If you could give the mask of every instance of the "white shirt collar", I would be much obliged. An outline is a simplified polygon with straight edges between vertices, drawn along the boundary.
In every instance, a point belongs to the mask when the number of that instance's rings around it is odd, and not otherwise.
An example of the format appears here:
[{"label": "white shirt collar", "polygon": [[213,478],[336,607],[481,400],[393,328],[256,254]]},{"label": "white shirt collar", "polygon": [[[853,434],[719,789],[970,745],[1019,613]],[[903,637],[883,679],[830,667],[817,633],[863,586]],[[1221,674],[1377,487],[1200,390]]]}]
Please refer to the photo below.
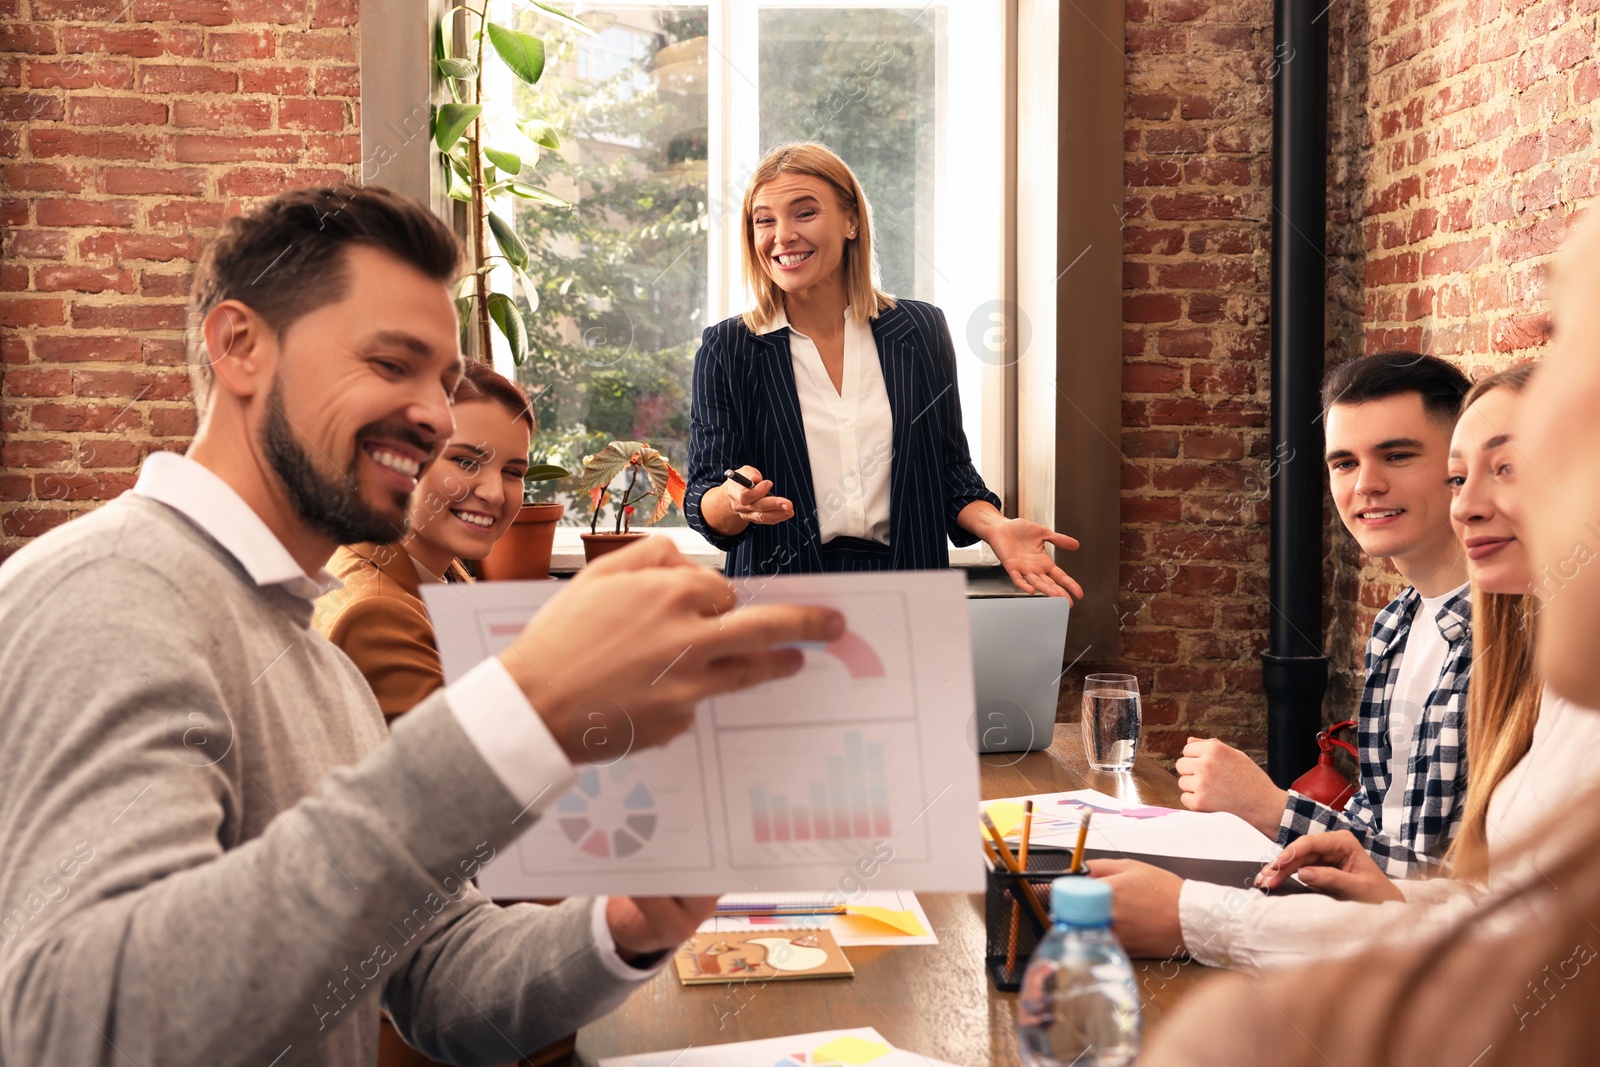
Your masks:
[{"label": "white shirt collar", "polygon": [[780,306],[771,322],[763,329],[759,331],[758,335],[765,336],[776,332],[780,330],[789,328],[789,323],[785,309]]},{"label": "white shirt collar", "polygon": [[185,516],[232,555],[259,586],[281,585],[290,593],[309,601],[344,584],[324,569],[314,576],[308,575],[260,517],[231,486],[207,468],[185,456],[163,451],[150,454],[143,464],[133,492],[169,506]]},{"label": "white shirt collar", "polygon": [[[763,329],[758,332],[758,336],[763,336],[776,332],[781,329],[789,329],[790,325],[785,308],[780,306],[777,311],[773,320]],[[856,321],[849,306],[847,306],[844,313],[845,322],[849,324]]]}]

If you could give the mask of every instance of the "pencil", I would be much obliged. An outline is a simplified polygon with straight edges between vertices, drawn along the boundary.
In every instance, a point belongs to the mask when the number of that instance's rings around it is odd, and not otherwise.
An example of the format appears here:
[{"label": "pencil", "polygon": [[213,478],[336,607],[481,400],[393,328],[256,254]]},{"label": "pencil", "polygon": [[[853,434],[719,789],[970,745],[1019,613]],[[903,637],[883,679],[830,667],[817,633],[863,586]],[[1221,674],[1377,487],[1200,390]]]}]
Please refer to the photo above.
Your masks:
[{"label": "pencil", "polygon": [[1081,868],[1090,822],[1094,810],[1086,807],[1081,810],[1081,819],[1078,837],[1069,870],[1069,874],[1078,874]]},{"label": "pencil", "polygon": [[[1007,954],[1006,974],[1013,974],[1015,970],[1020,928],[1020,901],[1014,898],[1012,905]],[[1024,803],[1024,815],[1018,853],[1018,861],[1022,871],[1027,872],[1029,843],[1033,813],[1033,801],[1027,799]]]},{"label": "pencil", "polygon": [[[981,817],[985,828],[993,841],[1000,858],[1008,870],[1014,874],[1021,874],[1022,871],[1008,845],[987,813],[983,813]],[[1044,930],[1050,929],[1050,921],[1047,912],[1035,894],[1032,885],[1025,879],[1018,879],[1021,893],[1033,911]]]}]

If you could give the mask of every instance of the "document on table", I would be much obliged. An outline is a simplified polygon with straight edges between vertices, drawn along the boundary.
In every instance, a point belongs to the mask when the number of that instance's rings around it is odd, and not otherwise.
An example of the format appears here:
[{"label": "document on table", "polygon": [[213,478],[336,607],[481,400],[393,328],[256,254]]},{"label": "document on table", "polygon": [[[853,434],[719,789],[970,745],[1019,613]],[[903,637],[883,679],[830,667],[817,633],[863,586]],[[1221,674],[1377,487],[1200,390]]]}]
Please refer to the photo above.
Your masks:
[{"label": "document on table", "polygon": [[731,933],[754,930],[827,928],[833,935],[838,944],[845,948],[883,945],[908,946],[938,944],[938,939],[916,894],[906,890],[868,891],[852,897],[837,893],[828,895],[847,909],[843,914],[781,915],[717,915],[699,926],[699,932]]},{"label": "document on table", "polygon": [[1093,810],[1086,848],[1112,852],[1200,859],[1239,860],[1265,864],[1281,851],[1274,840],[1265,836],[1243,819],[1228,813],[1205,813],[1133,804],[1095,790],[1084,790],[984,801],[980,809],[989,813],[1003,835],[1015,839],[1020,833],[1023,801],[1034,800],[1034,817],[1030,834],[1030,846],[1075,847],[1081,811]]},{"label": "document on table", "polygon": [[[478,885],[500,899],[598,894],[679,895],[790,891],[836,891],[845,901],[864,890],[979,891],[983,883],[981,860],[970,839],[970,813],[978,798],[978,760],[966,741],[975,702],[964,579],[953,571],[799,576],[735,580],[742,603],[792,603],[833,607],[846,615],[847,633],[829,645],[805,648],[805,665],[797,675],[702,702],[690,729],[663,747],[633,750],[624,739],[614,761],[579,767],[579,779],[524,835],[483,868]],[[541,605],[565,586],[552,581],[430,585],[423,592],[435,629],[446,679],[452,681],[510,644]]]},{"label": "document on table", "polygon": [[893,1047],[872,1027],[825,1031],[786,1037],[699,1046],[684,1049],[609,1058],[600,1061],[600,1067],[747,1067],[770,1064],[776,1067],[953,1067],[948,1063]]}]

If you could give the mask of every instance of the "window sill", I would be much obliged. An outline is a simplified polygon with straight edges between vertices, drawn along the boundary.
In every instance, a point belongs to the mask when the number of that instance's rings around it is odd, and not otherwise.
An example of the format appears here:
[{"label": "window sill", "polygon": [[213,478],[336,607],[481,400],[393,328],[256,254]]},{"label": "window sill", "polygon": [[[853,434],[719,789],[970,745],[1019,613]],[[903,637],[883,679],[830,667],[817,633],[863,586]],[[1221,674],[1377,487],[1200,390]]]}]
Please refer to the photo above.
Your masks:
[{"label": "window sill", "polygon": [[[725,553],[713,546],[697,533],[686,527],[664,527],[648,530],[653,536],[667,536],[685,556],[699,564],[720,569],[724,565]],[[551,574],[570,574],[580,570],[585,562],[582,538],[583,528],[575,526],[557,526],[551,560]],[[964,569],[998,568],[998,561],[987,544],[981,541],[972,546],[958,548],[953,546],[949,549],[951,566]]]}]

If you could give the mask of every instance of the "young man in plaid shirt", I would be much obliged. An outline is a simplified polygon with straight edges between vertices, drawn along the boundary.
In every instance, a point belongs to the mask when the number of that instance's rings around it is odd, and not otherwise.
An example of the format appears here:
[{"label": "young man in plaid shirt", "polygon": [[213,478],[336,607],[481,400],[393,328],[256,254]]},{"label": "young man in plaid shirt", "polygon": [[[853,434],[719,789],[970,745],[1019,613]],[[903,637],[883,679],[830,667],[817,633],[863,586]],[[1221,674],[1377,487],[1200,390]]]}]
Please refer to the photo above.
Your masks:
[{"label": "young man in plaid shirt", "polygon": [[[1191,738],[1176,764],[1185,805],[1195,811],[1232,811],[1284,845],[1307,833],[1349,829],[1391,878],[1434,872],[1456,831],[1466,791],[1464,711],[1472,654],[1466,560],[1449,521],[1448,449],[1459,405],[1470,383],[1460,371],[1442,360],[1405,351],[1349,360],[1330,371],[1323,389],[1330,489],[1339,515],[1366,555],[1390,560],[1410,585],[1378,615],[1366,651],[1366,678],[1359,716],[1361,782],[1345,808],[1336,811],[1303,795],[1278,789],[1250,757],[1218,740]],[[1227,965],[1230,949],[1249,949],[1251,924],[1239,908],[1220,907],[1213,887],[1187,883],[1167,872],[1125,861],[1095,861],[1093,871],[1115,883],[1118,934],[1134,955],[1159,955],[1186,950],[1206,962]]]}]

